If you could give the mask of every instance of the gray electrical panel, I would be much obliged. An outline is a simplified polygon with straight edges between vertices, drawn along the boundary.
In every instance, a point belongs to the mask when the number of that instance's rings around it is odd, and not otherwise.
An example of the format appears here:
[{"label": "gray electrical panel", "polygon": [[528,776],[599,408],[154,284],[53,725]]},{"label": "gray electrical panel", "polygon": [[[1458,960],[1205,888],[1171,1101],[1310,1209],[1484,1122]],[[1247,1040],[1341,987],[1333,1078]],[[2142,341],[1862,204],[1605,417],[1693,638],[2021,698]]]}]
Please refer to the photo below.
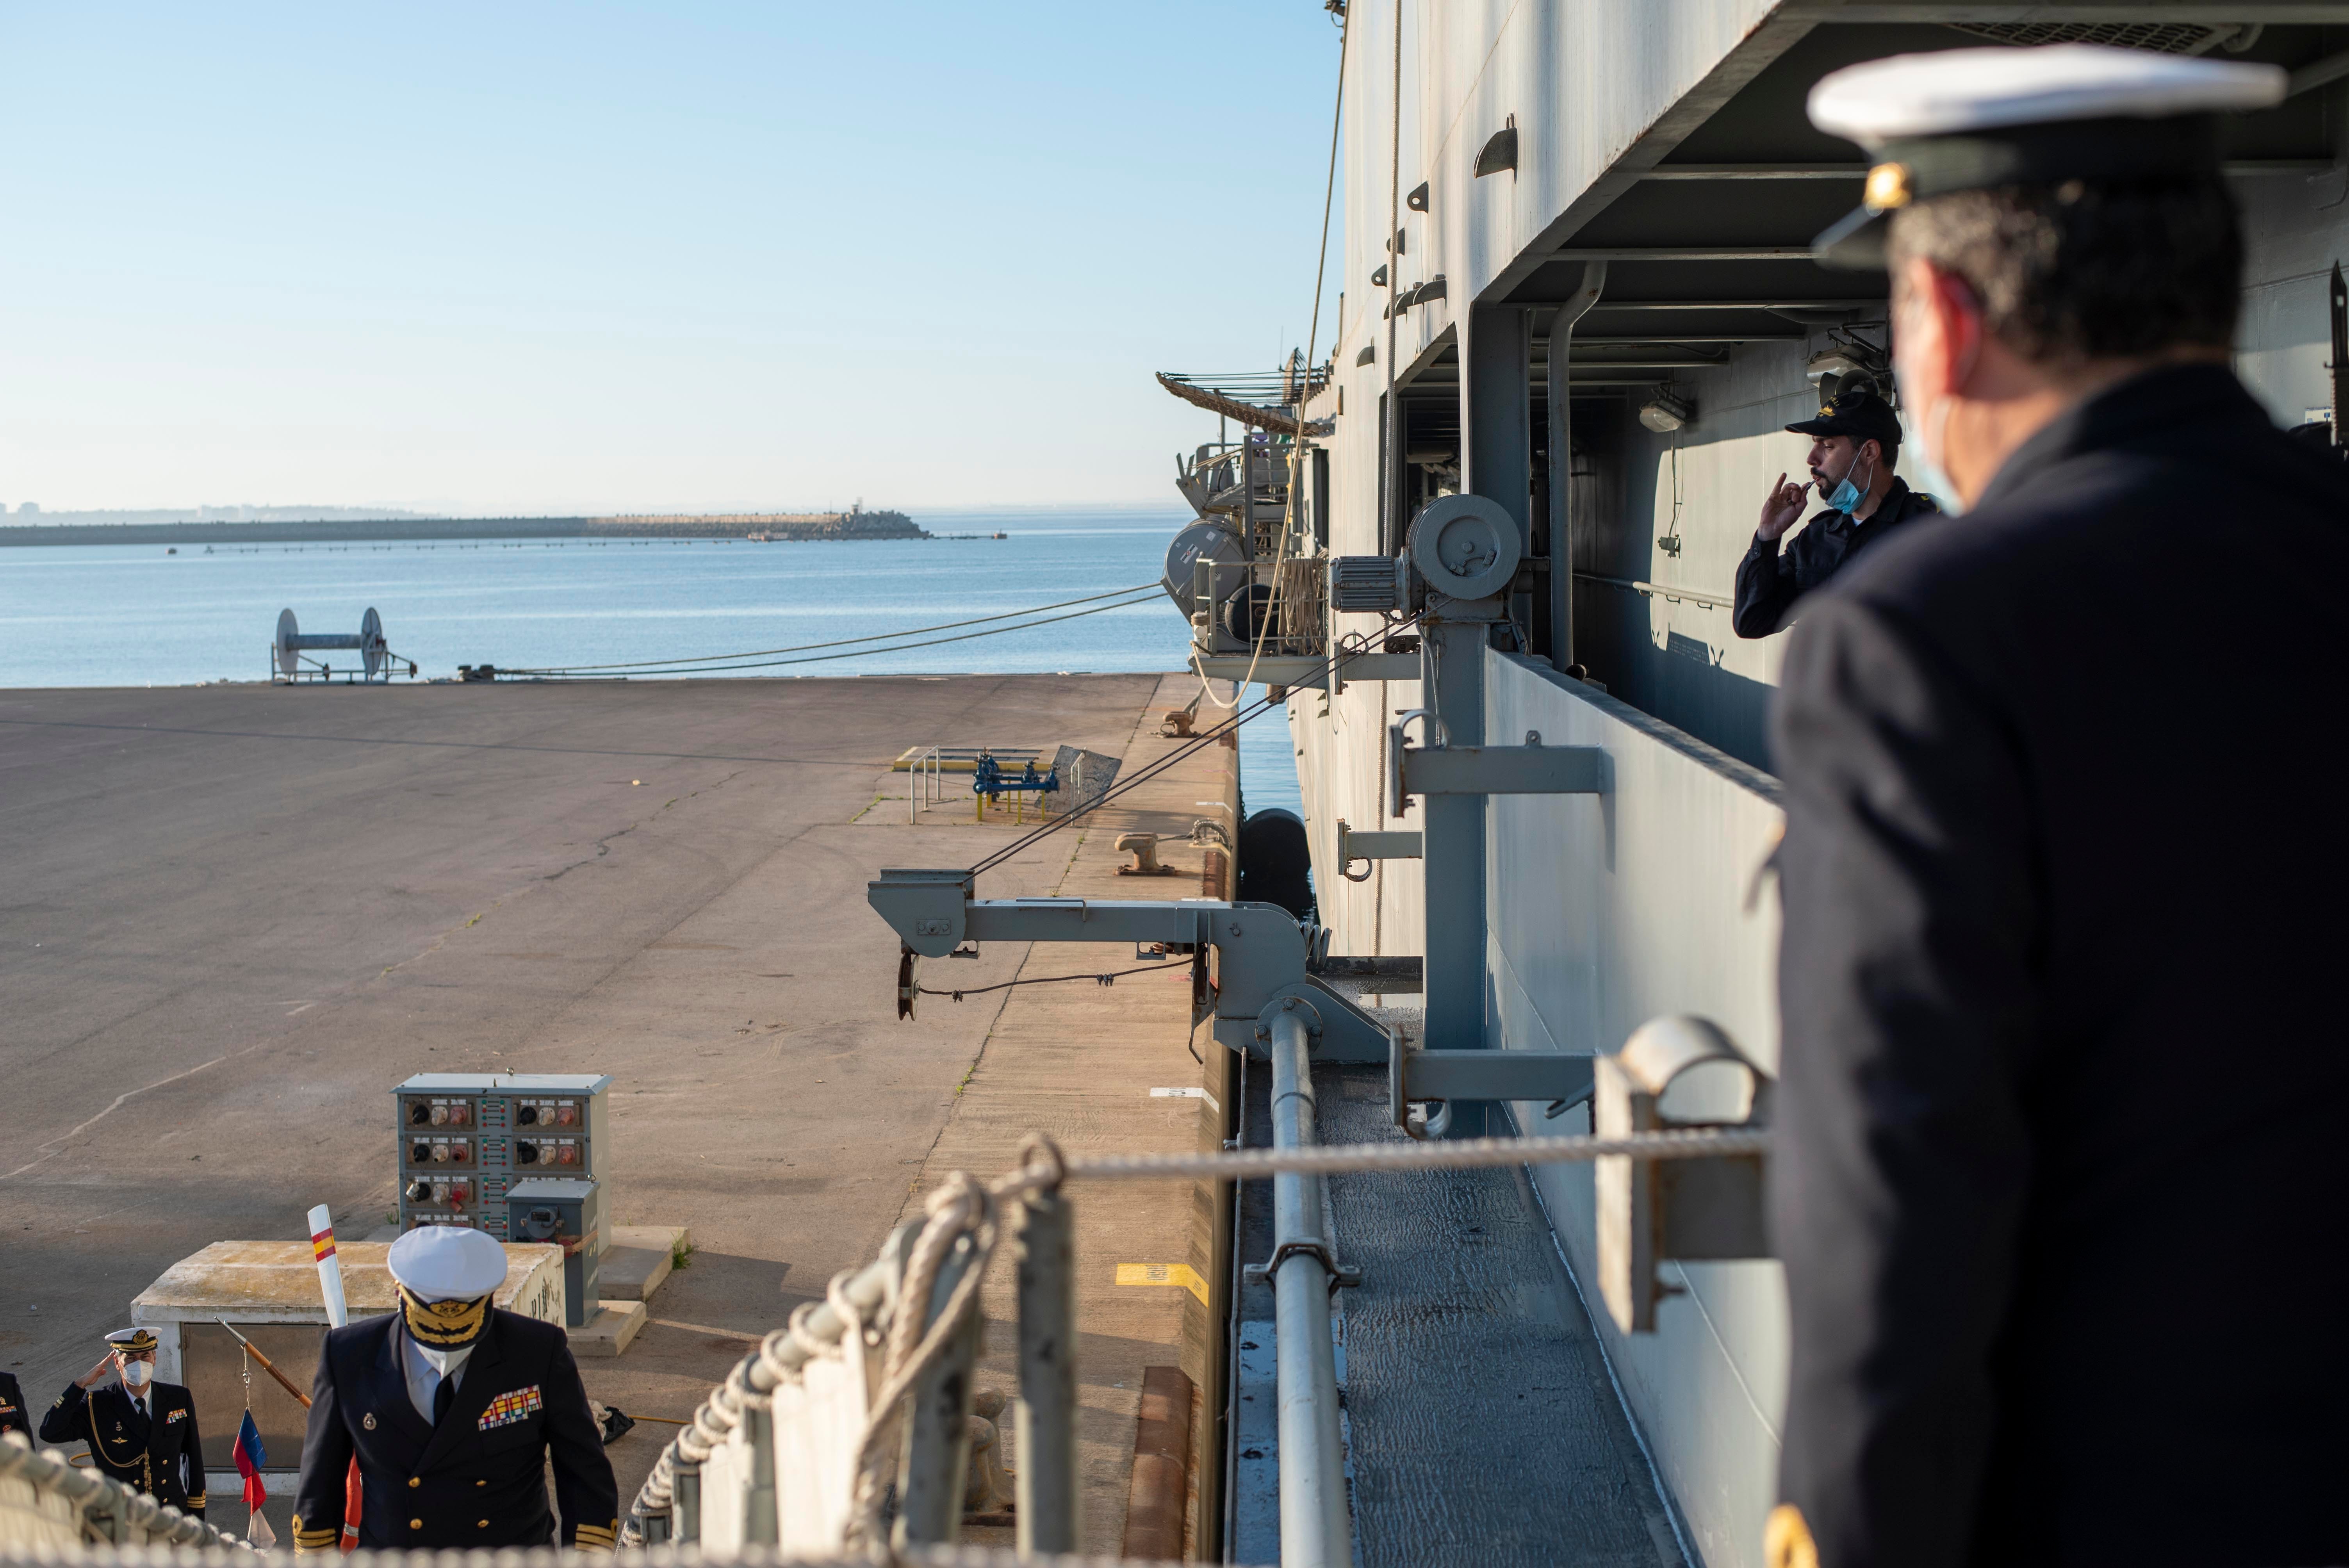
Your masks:
[{"label": "gray electrical panel", "polygon": [[[509,1240],[506,1193],[516,1180],[540,1175],[604,1180],[604,1152],[608,1147],[608,1075],[429,1073],[414,1076],[395,1088],[399,1228],[404,1231],[426,1224],[470,1224],[502,1241]],[[608,1222],[598,1217],[597,1249],[609,1245]]]},{"label": "gray electrical panel", "polygon": [[523,1177],[514,1179],[503,1196],[508,1240],[516,1243],[540,1243],[561,1245],[564,1257],[567,1326],[583,1326],[597,1308],[599,1262],[605,1245],[599,1182],[592,1179],[567,1177]]}]

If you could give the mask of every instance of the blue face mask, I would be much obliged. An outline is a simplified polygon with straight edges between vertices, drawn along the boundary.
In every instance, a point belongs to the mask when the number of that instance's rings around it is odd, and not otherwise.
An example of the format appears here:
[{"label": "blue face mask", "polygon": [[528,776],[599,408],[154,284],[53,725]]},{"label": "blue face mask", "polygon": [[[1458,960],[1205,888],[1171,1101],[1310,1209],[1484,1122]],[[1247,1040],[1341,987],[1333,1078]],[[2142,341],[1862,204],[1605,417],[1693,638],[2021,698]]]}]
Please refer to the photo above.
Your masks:
[{"label": "blue face mask", "polygon": [[[1859,458],[1856,455],[1846,474],[1825,498],[1826,504],[1832,510],[1848,514],[1864,500],[1867,492],[1864,487],[1855,485],[1852,477],[1858,465]],[[1873,469],[1871,464],[1869,483],[1873,483]]]}]

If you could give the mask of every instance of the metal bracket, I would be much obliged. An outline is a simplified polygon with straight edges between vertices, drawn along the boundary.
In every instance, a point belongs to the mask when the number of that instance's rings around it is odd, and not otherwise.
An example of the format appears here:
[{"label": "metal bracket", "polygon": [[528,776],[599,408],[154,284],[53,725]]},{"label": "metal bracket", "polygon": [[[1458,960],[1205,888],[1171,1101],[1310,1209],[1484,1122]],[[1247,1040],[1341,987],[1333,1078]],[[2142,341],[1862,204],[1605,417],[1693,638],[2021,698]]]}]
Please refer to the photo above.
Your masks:
[{"label": "metal bracket", "polygon": [[1244,1285],[1268,1285],[1283,1263],[1291,1255],[1313,1255],[1322,1264],[1332,1291],[1340,1287],[1360,1287],[1365,1276],[1360,1266],[1340,1264],[1324,1243],[1313,1240],[1299,1240],[1280,1244],[1267,1264],[1243,1265],[1242,1274]]},{"label": "metal bracket", "polygon": [[1411,1102],[1451,1101],[1548,1101],[1553,1117],[1592,1093],[1596,1057],[1581,1053],[1480,1049],[1429,1051],[1404,1047],[1400,1042],[1389,1058],[1389,1098],[1394,1126],[1406,1128]]},{"label": "metal bracket", "polygon": [[1605,794],[1611,789],[1611,769],[1607,750],[1596,747],[1495,746],[1410,748],[1401,746],[1399,726],[1394,732],[1398,749],[1390,777],[1403,795]]},{"label": "metal bracket", "polygon": [[1422,678],[1422,660],[1418,654],[1365,653],[1338,662],[1333,678],[1330,660],[1309,655],[1266,655],[1257,659],[1247,653],[1213,655],[1195,651],[1193,660],[1199,673],[1207,677],[1255,681],[1261,684],[1285,686],[1293,689],[1341,690],[1350,683],[1416,680]]},{"label": "metal bracket", "polygon": [[[1387,1029],[1355,1004],[1309,974],[1326,945],[1327,932],[1305,926],[1278,905],[1208,900],[1101,901],[1072,898],[975,900],[968,871],[888,869],[868,884],[868,903],[896,931],[909,954],[941,957],[966,941],[1168,944],[1170,951],[1193,952],[1195,1002],[1213,996],[1216,1037],[1229,1049],[1251,1049],[1259,1014],[1286,1002],[1311,1008],[1320,1033],[1317,1059],[1346,1062],[1384,1061],[1391,1047]],[[1216,950],[1214,985],[1207,985],[1204,948]],[[911,958],[901,965],[901,986],[912,980]]]},{"label": "metal bracket", "polygon": [[[1658,1279],[1657,1266],[1666,1260],[1720,1261],[1772,1257],[1763,1213],[1764,1160],[1759,1154],[1661,1161],[1611,1155],[1596,1161],[1594,1183],[1599,1287],[1617,1326],[1625,1332],[1653,1332],[1658,1301],[1674,1289]],[[1767,1126],[1775,1081],[1717,1026],[1704,1018],[1681,1016],[1654,1019],[1635,1032],[1618,1053],[1595,1059],[1593,1131],[1601,1138],[1689,1128],[1756,1128]],[[1691,1072],[1684,1085],[1701,1115],[1666,1115],[1662,1104],[1666,1092]]]},{"label": "metal bracket", "polygon": [[1423,836],[1417,831],[1361,831],[1352,830],[1344,819],[1338,820],[1337,830],[1340,874],[1350,881],[1359,882],[1370,880],[1371,870],[1356,876],[1350,868],[1357,861],[1367,862],[1381,860],[1423,858]]}]

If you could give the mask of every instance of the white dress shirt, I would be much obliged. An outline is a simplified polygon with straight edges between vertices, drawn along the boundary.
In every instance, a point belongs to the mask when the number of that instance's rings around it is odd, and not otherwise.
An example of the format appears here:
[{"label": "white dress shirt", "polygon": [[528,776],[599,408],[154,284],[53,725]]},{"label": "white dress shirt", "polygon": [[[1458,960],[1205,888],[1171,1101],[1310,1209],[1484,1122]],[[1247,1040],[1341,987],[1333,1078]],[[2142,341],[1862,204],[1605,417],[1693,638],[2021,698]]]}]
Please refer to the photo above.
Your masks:
[{"label": "white dress shirt", "polygon": [[438,1351],[419,1345],[412,1336],[403,1331],[399,1336],[403,1347],[402,1362],[405,1382],[411,1403],[429,1426],[433,1422],[435,1398],[440,1385],[445,1378],[457,1387],[461,1387],[463,1368],[474,1347],[471,1346],[453,1351]]}]

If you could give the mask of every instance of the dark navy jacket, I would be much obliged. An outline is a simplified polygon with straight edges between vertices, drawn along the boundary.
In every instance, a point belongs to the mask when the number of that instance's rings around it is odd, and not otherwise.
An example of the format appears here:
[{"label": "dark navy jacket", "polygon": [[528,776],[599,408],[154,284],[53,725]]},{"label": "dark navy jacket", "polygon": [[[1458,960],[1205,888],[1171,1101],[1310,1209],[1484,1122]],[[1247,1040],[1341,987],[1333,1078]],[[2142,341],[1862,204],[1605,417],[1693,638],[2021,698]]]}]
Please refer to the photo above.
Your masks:
[{"label": "dark navy jacket", "polygon": [[200,1518],[206,1504],[206,1481],[192,1398],[184,1387],[156,1382],[146,1389],[150,1415],[142,1417],[127,1391],[117,1382],[87,1390],[71,1384],[45,1414],[39,1429],[41,1439],[53,1445],[84,1441],[98,1470],[117,1480]]},{"label": "dark navy jacket", "polygon": [[2349,674],[2341,594],[2349,579],[2349,469],[2280,432],[2224,367],[2147,372],[2061,416],[2013,454],[1973,511],[1889,539],[1806,603],[1787,650],[1772,738],[1785,792],[1782,1077],[1770,1205],[1789,1295],[1792,1356],[1781,1489],[1809,1518],[1822,1568],[2349,1563],[2349,1356],[2341,1318],[2349,1286],[2340,1124],[2349,1078],[2339,986],[2349,841],[2337,752]]},{"label": "dark navy jacket", "polygon": [[401,1364],[403,1330],[396,1312],[328,1332],[316,1377],[295,1509],[295,1551],[333,1551],[339,1538],[348,1461],[357,1453],[365,1500],[358,1546],[404,1549],[547,1544],[555,1538],[543,1473],[550,1456],[563,1522],[560,1545],[610,1550],[616,1536],[618,1506],[616,1481],[563,1327],[494,1308],[483,1337],[466,1362],[451,1407],[437,1429],[411,1404]]},{"label": "dark navy jacket", "polygon": [[1846,512],[1829,510],[1813,516],[1799,531],[1775,541],[1756,536],[1736,573],[1732,626],[1739,636],[1749,639],[1765,637],[1784,628],[1797,599],[1825,583],[1861,551],[1875,544],[1899,525],[1919,516],[1939,512],[1935,498],[1914,490],[1896,476],[1878,506],[1865,521],[1854,522]]},{"label": "dark navy jacket", "polygon": [[0,1371],[0,1431],[16,1430],[23,1432],[29,1442],[33,1437],[33,1429],[18,1380],[14,1374]]}]

